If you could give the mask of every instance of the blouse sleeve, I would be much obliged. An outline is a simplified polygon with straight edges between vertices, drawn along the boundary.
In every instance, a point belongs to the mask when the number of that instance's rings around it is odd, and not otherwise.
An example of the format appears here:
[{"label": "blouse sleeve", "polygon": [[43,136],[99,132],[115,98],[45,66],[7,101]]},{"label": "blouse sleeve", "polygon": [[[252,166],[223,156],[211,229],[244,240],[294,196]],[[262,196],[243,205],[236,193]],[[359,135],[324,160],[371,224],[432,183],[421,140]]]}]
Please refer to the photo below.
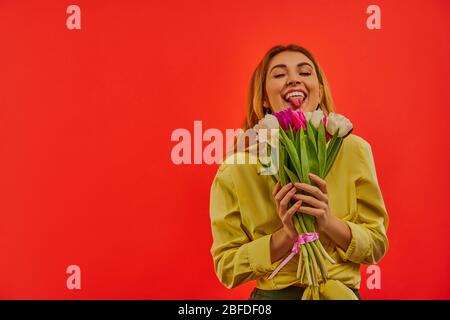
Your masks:
[{"label": "blouse sleeve", "polygon": [[356,219],[352,221],[344,221],[349,225],[352,235],[352,239],[348,249],[344,252],[341,248],[336,247],[339,255],[345,261],[350,261],[355,263],[374,264],[378,262],[385,254],[388,248],[388,239],[386,233],[388,225],[388,217],[380,189],[377,180],[376,171],[370,144],[362,139],[358,149],[358,161],[360,169],[359,177],[355,183],[356,187],[357,207]]},{"label": "blouse sleeve", "polygon": [[231,174],[231,167],[220,167],[212,184],[210,195],[210,213],[213,241],[211,252],[213,259],[215,272],[220,281],[228,288],[232,288],[251,280],[255,280],[260,277],[275,269],[275,263],[271,264],[270,247],[271,235],[264,235],[252,241],[244,230],[243,231],[239,203]]}]

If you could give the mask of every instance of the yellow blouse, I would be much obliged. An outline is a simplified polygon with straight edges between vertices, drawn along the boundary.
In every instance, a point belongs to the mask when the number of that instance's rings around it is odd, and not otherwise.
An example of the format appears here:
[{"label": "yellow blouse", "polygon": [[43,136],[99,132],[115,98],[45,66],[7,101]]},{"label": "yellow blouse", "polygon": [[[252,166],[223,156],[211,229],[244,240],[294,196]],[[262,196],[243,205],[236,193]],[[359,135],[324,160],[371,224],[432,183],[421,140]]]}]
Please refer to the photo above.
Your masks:
[{"label": "yellow blouse", "polygon": [[[282,227],[272,195],[274,183],[271,177],[258,174],[256,164],[238,164],[225,161],[219,168],[212,184],[210,195],[210,215],[213,239],[211,250],[216,275],[227,288],[233,288],[248,281],[255,280],[258,288],[266,290],[278,290],[294,284],[304,286],[296,276],[298,261],[298,254],[269,281],[268,277],[284,258],[271,264],[270,247],[271,234]],[[352,239],[348,248],[345,252],[323,233],[319,233],[319,239],[336,264],[330,264],[325,258],[330,280],[325,283],[319,280],[321,297],[325,299],[342,298],[342,290],[360,289],[360,264],[375,264],[384,256],[388,248],[388,241],[386,233],[388,222],[388,217],[378,182],[370,144],[358,136],[351,134],[344,139],[340,151],[331,170],[326,178],[330,211],[335,215],[347,223],[351,229]],[[250,157],[249,153],[239,153],[236,157]]]}]

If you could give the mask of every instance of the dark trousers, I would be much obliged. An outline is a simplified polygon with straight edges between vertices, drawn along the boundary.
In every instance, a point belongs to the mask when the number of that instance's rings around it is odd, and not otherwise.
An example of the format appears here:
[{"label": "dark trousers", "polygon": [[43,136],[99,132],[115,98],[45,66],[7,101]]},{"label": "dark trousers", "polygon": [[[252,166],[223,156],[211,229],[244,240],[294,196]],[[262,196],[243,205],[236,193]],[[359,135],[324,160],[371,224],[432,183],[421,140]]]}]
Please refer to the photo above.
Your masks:
[{"label": "dark trousers", "polygon": [[[290,286],[280,290],[265,290],[259,289],[255,287],[250,296],[249,300],[300,300],[305,288],[301,287],[294,286]],[[351,289],[355,294],[360,301],[361,299],[358,289]]]}]

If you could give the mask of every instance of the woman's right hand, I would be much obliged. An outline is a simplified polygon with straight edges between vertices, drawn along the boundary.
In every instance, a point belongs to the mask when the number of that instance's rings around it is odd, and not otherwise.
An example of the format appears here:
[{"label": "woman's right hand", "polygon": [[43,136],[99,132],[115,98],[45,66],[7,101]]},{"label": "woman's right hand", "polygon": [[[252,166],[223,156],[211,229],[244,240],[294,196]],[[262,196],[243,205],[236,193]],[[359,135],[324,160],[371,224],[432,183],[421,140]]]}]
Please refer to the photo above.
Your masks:
[{"label": "woman's right hand", "polygon": [[297,212],[301,205],[302,200],[297,201],[293,206],[289,208],[289,204],[291,200],[295,194],[297,190],[295,186],[291,182],[282,187],[280,182],[277,182],[273,190],[272,194],[275,200],[278,214],[283,224],[283,229],[290,239],[295,239],[299,236],[294,226],[292,216]]}]

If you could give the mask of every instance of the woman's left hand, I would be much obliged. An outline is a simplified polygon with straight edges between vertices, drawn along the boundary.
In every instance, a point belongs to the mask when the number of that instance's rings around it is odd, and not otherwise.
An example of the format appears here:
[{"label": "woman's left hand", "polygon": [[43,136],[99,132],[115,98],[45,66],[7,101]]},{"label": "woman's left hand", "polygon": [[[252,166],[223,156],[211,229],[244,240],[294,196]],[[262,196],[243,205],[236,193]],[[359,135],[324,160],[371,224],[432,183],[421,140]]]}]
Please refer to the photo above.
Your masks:
[{"label": "woman's left hand", "polygon": [[302,200],[302,203],[307,203],[313,207],[304,207],[303,205],[296,211],[303,213],[314,216],[316,218],[317,228],[321,231],[325,231],[331,216],[330,209],[328,205],[328,201],[326,181],[315,175],[310,172],[309,176],[312,182],[314,182],[318,187],[314,186],[304,183],[296,183],[294,184],[297,188],[305,191],[311,195],[301,194],[295,194],[293,198],[297,200]]}]

